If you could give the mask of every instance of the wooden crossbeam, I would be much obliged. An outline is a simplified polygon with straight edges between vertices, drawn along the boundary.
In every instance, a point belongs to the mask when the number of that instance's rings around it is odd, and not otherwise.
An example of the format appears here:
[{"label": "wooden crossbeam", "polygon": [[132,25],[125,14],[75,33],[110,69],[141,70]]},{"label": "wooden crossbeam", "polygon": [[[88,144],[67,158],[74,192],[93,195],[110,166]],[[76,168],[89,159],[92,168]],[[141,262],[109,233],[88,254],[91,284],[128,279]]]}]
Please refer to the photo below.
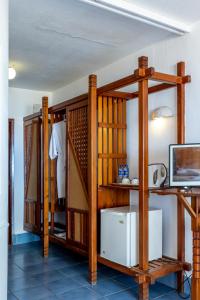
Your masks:
[{"label": "wooden crossbeam", "polygon": [[[131,92],[112,91],[111,91],[105,93],[103,93],[103,96],[107,96],[118,97],[125,98],[123,99],[129,100],[133,99],[138,98],[139,93],[138,91],[134,92],[131,93]],[[176,84],[164,83],[160,83],[162,84],[155,85],[151,87],[148,88],[148,94],[150,94],[162,91],[168,89],[176,87]]]},{"label": "wooden crossbeam", "polygon": [[[167,83],[161,83],[163,84],[159,84],[148,88],[148,94],[150,94],[162,91],[163,90],[172,88],[176,86],[177,85],[173,84],[175,85]],[[139,93],[138,91],[136,92],[131,93],[130,97],[132,97],[128,99],[131,99],[138,98]]]},{"label": "wooden crossbeam", "polygon": [[143,79],[146,79],[152,77],[154,73],[154,68],[150,68],[146,69],[144,74],[143,77],[141,73],[137,73],[137,69],[134,74],[130,75],[115,81],[111,83],[105,85],[97,89],[97,95],[101,95],[106,92],[111,91],[122,88],[131,84],[133,84]]},{"label": "wooden crossbeam", "polygon": [[104,93],[103,92],[102,96],[111,97],[121,98],[126,99],[132,99],[132,93],[119,91],[109,91]]},{"label": "wooden crossbeam", "polygon": [[160,81],[167,83],[176,84],[180,84],[187,83],[191,81],[191,77],[189,75],[185,76],[172,75],[159,72],[154,72],[151,77],[151,80]]}]

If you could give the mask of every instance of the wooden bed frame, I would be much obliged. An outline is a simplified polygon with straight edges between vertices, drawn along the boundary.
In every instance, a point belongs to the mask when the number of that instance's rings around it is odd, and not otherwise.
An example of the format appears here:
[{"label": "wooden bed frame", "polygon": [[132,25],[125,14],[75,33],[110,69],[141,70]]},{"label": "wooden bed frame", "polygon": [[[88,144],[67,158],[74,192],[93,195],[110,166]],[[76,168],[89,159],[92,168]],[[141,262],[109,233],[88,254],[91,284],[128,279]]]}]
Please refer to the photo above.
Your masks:
[{"label": "wooden bed frame", "polygon": [[[172,88],[177,88],[177,144],[185,143],[185,84],[191,81],[190,76],[185,75],[185,62],[177,63],[177,75],[172,75],[158,72],[153,68],[148,66],[148,58],[143,56],[138,58],[138,68],[130,75],[98,88],[96,75],[89,75],[89,88],[88,93],[54,106],[48,109],[48,97],[43,97],[42,117],[43,121],[43,137],[44,157],[43,164],[44,174],[43,178],[44,192],[44,255],[48,257],[49,230],[48,211],[49,213],[48,150],[49,142],[48,129],[49,115],[65,110],[66,106],[83,101],[87,101],[88,109],[88,184],[87,188],[89,209],[88,213],[89,223],[88,230],[89,280],[94,285],[97,280],[97,261],[131,276],[139,283],[139,300],[149,300],[149,284],[153,283],[159,278],[175,272],[177,273],[177,285],[180,291],[183,290],[184,270],[191,271],[191,265],[185,261],[185,222],[184,213],[186,208],[192,218],[193,244],[192,300],[200,299],[200,204],[200,190],[194,189],[188,193],[175,189],[148,189],[148,125],[149,121],[148,110],[148,94],[159,92]],[[129,268],[105,259],[99,256],[99,212],[101,208],[128,205],[129,201],[129,192],[134,189],[138,191],[139,197],[139,265]],[[177,259],[166,257],[153,261],[148,262],[148,219],[149,193],[155,193],[161,195],[175,195],[177,199]],[[126,101],[138,98],[139,108],[139,187],[115,185],[111,184],[116,180],[117,164],[126,162]],[[138,91],[131,93],[118,90],[132,84],[138,84]],[[159,82],[152,87],[148,87],[149,80]],[[187,201],[186,197],[192,197],[191,206]],[[72,249],[77,250],[73,245]]]}]

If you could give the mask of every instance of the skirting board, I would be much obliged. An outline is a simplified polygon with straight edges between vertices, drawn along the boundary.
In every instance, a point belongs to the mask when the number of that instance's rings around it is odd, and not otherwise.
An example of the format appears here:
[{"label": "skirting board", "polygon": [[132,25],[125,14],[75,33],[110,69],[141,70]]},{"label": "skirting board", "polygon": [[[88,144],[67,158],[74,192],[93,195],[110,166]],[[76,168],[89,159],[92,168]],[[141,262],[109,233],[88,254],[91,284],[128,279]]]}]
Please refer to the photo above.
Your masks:
[{"label": "skirting board", "polygon": [[39,241],[40,239],[41,238],[37,235],[30,233],[26,232],[28,233],[25,233],[13,235],[12,240],[13,242],[13,246],[14,245],[24,244],[36,241]]}]

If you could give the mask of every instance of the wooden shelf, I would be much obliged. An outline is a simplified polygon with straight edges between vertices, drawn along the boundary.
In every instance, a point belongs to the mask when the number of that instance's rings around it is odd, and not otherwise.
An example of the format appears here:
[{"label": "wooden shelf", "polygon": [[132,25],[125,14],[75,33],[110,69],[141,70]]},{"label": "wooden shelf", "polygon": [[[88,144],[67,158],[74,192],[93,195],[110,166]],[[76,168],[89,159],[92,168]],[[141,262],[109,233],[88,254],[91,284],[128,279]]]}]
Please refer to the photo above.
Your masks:
[{"label": "wooden shelf", "polygon": [[164,188],[160,189],[151,189],[151,193],[154,193],[160,195],[182,195],[186,197],[196,197],[200,196],[200,188],[191,188],[190,190],[186,191],[180,188]]},{"label": "wooden shelf", "polygon": [[[194,197],[192,196],[200,197],[200,189],[199,187],[195,188],[191,188],[191,189],[187,191],[180,188],[175,188],[165,187],[163,188],[149,188],[149,192],[154,194],[163,195],[174,195],[179,196],[177,195],[182,195],[186,197]],[[114,183],[106,185],[101,185],[100,188],[114,189],[131,190],[139,190],[139,186],[137,185],[127,184]]]},{"label": "wooden shelf", "polygon": [[128,275],[134,277],[136,281],[140,284],[145,282],[154,283],[155,283],[156,279],[168,275],[168,274],[176,272],[185,270],[186,271],[190,271],[191,269],[191,265],[190,263],[182,262],[172,258],[164,257],[149,262],[149,267],[147,271],[144,271],[140,269],[138,265],[133,267],[127,268],[129,267],[124,266],[106,259],[98,255],[98,262],[102,264],[112,268]]},{"label": "wooden shelf", "polygon": [[118,189],[131,190],[139,190],[139,186],[137,185],[127,184],[113,183],[111,184],[105,185],[101,185],[100,188],[114,189]]}]

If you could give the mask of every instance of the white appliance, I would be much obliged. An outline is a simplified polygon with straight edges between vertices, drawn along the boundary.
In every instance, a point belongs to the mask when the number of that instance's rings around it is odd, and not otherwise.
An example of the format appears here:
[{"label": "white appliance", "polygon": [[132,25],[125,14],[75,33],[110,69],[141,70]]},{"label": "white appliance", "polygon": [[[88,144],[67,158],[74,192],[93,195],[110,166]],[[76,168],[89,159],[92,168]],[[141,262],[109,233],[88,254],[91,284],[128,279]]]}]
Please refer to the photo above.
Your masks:
[{"label": "white appliance", "polygon": [[[101,210],[101,249],[100,254],[102,257],[125,266],[129,267],[137,265],[139,262],[139,221],[138,208],[135,206],[123,206],[125,207],[110,208]],[[150,208],[149,211],[149,261],[152,260],[157,259],[162,257],[162,209]]]}]

